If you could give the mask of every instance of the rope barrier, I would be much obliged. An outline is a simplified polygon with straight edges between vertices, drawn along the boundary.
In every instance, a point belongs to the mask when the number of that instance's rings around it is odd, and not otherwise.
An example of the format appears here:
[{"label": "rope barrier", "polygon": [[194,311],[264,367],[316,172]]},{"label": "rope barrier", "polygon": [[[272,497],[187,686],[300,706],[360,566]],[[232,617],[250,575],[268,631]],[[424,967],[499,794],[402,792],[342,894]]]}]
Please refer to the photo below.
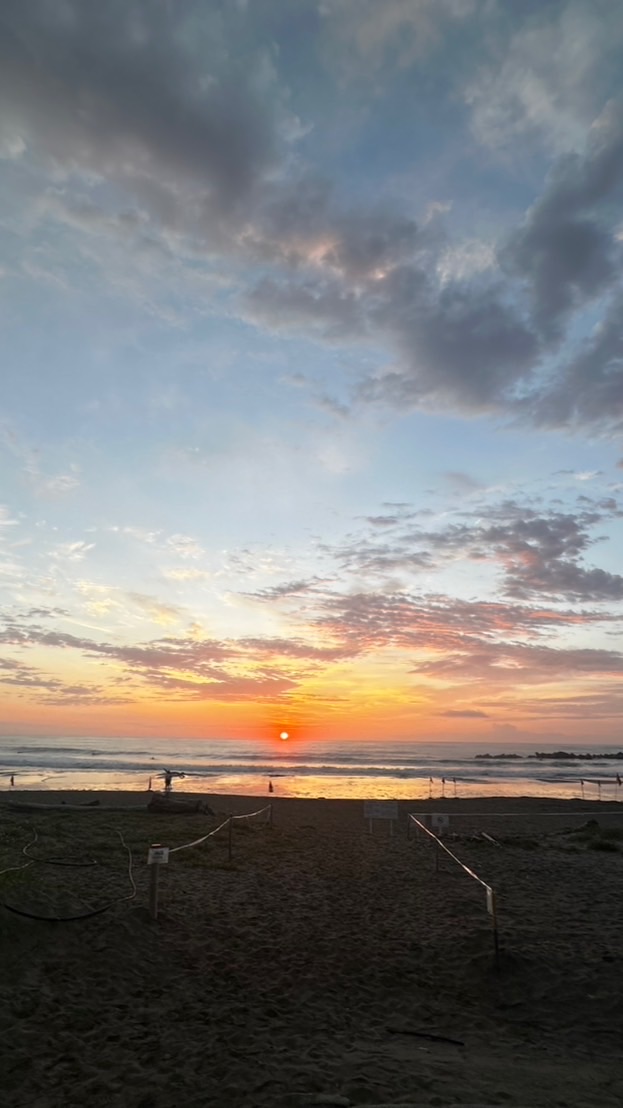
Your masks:
[{"label": "rope barrier", "polygon": [[22,854],[33,861],[41,864],[67,867],[86,868],[100,864],[95,860],[90,858],[87,862],[65,861],[61,859],[53,859],[39,858],[29,853],[29,849],[38,839],[38,834],[36,830],[34,832],[34,839],[22,849]]},{"label": "rope barrier", "polygon": [[219,825],[219,826],[202,837],[188,843],[170,849],[168,854],[171,854],[183,850],[200,845],[217,833],[230,822],[230,816]]},{"label": "rope barrier", "polygon": [[270,804],[263,808],[254,812],[235,815],[232,815],[230,818],[234,820],[247,819],[260,815],[266,812],[270,812],[272,805]]},{"label": "rope barrier", "polygon": [[[137,894],[137,889],[133,874],[133,860],[132,853],[121,832],[117,829],[117,834],[122,844],[128,853],[128,875],[132,890],[128,895],[115,898],[104,905],[84,913],[68,916],[45,916],[29,912],[2,901],[0,905],[12,913],[21,917],[46,922],[74,922],[94,917],[104,913],[116,904],[126,902],[135,898]],[[24,869],[33,864],[37,859],[33,859],[21,867],[12,867],[12,869]],[[35,838],[31,840],[23,850],[34,844],[38,835],[35,831]],[[10,871],[10,870],[1,871],[0,875]]]},{"label": "rope barrier", "polygon": [[234,820],[242,820],[251,818],[271,811],[272,805],[269,804],[263,808],[254,812],[228,816],[219,826],[203,836],[191,842],[170,849],[168,854],[171,854],[200,845],[209,838],[215,835]]},{"label": "rope barrier", "polygon": [[410,813],[409,817],[418,827],[428,835],[470,876],[474,879],[486,889],[491,891],[491,887],[461,861],[457,857],[438,837],[414,816]]},{"label": "rope barrier", "polygon": [[10,867],[0,871],[0,877],[7,873],[19,871],[23,870],[34,864],[34,860],[33,860],[18,866]]},{"label": "rope barrier", "polygon": [[[17,866],[12,866],[0,871],[0,877],[7,873],[19,871],[23,870],[34,864],[34,859]],[[36,842],[38,836],[35,830],[34,837],[26,844],[21,853],[25,853],[28,847],[32,845]]]},{"label": "rope barrier", "polygon": [[487,901],[487,910],[492,919],[495,959],[496,968],[499,968],[499,944],[497,924],[496,894],[492,887],[467,866],[428,828],[412,814],[409,814],[409,818],[420,830],[424,832],[440,847],[473,879],[485,889]]}]

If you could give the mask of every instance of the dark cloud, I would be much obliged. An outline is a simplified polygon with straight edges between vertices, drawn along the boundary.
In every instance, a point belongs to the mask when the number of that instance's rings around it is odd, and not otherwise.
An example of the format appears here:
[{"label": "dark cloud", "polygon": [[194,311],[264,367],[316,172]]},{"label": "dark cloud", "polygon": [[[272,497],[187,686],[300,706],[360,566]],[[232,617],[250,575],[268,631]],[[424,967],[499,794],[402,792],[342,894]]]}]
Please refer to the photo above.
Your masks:
[{"label": "dark cloud", "polygon": [[472,710],[468,709],[462,710],[453,710],[451,709],[440,713],[441,717],[454,718],[473,719],[489,718],[489,714],[480,710]]},{"label": "dark cloud", "polygon": [[376,380],[369,380],[362,390],[363,399],[386,399],[395,404],[440,407],[447,405],[466,411],[485,412],[509,407],[517,383],[528,379],[539,358],[540,350],[537,338],[518,310],[506,300],[504,290],[495,286],[454,282],[440,289],[416,269],[403,267],[401,271],[393,271],[371,299],[370,313],[375,331],[379,329],[395,342],[402,354],[402,365]]},{"label": "dark cloud", "polygon": [[101,6],[70,0],[60,7],[36,0],[26,6],[14,0],[3,4],[0,44],[0,96],[5,133],[17,137],[65,171],[97,175],[127,187],[167,224],[183,223],[184,204],[193,196],[196,211],[225,211],[247,196],[273,161],[277,136],[277,106],[268,56],[258,53],[232,54],[228,49],[224,14],[212,11],[153,4],[136,0],[131,5],[115,0]]},{"label": "dark cloud", "polygon": [[[359,536],[330,551],[342,568],[351,572],[383,575],[420,573],[455,563],[458,558],[492,563],[502,571],[501,592],[520,601],[543,597],[562,602],[602,602],[623,599],[623,576],[583,563],[582,558],[600,538],[593,533],[596,527],[623,515],[615,498],[593,499],[583,496],[578,498],[580,506],[576,512],[540,508],[508,499],[498,504],[475,505],[471,511],[458,513],[435,531],[409,523],[400,530],[399,520],[392,517],[391,541],[379,542],[376,536]],[[374,517],[369,523],[378,530]]]},{"label": "dark cloud", "polygon": [[129,702],[129,697],[113,696],[105,693],[100,686],[85,683],[76,685],[70,685],[36,668],[14,659],[0,659],[0,685],[10,688],[17,697],[25,697],[38,703],[51,705],[106,704],[120,704]]},{"label": "dark cloud", "polygon": [[[435,269],[446,240],[426,227],[376,211],[363,212],[354,217],[338,210],[329,190],[317,187],[297,205],[283,201],[286,232],[264,228],[268,239],[274,234],[272,257],[282,256],[293,270],[282,278],[264,278],[247,298],[251,317],[280,330],[308,330],[332,342],[381,337],[400,354],[392,369],[366,379],[357,395],[363,401],[470,412],[499,413],[546,426],[613,424],[621,417],[621,304],[614,304],[585,350],[574,356],[562,344],[573,315],[614,288],[621,274],[621,249],[617,228],[623,184],[623,108],[612,104],[593,126],[586,152],[559,159],[540,197],[498,250],[499,271],[440,283]],[[543,359],[562,348],[557,369]]]},{"label": "dark cloud", "polygon": [[549,427],[576,428],[597,425],[606,420],[613,430],[620,430],[623,424],[623,297],[617,295],[591,335],[579,343],[575,353],[552,375],[539,393],[527,396],[517,403],[517,410],[525,421]]},{"label": "dark cloud", "polygon": [[246,652],[253,657],[278,656],[286,659],[291,658],[312,662],[330,663],[352,656],[353,650],[346,646],[340,645],[317,646],[313,644],[292,638],[288,639],[274,638],[245,638],[237,641],[237,645],[241,652]]},{"label": "dark cloud", "polygon": [[367,330],[367,322],[355,291],[347,288],[338,280],[313,278],[296,281],[290,278],[279,281],[266,277],[252,290],[247,299],[247,306],[252,318],[277,330],[305,329],[317,333],[326,339],[339,342],[363,338]]},{"label": "dark cloud", "polygon": [[40,619],[47,618],[51,619],[67,617],[70,614],[68,610],[58,607],[34,607],[18,614],[18,619]]},{"label": "dark cloud", "polygon": [[455,659],[465,657],[474,670],[478,670],[478,658],[486,668],[496,651],[502,657],[502,648],[510,637],[511,643],[522,637],[531,640],[551,631],[605,622],[614,617],[595,612],[558,611],[552,608],[540,608],[511,603],[464,601],[444,596],[367,592],[360,592],[345,596],[327,596],[312,623],[323,633],[329,633],[334,641],[347,645],[353,655],[390,647],[408,651],[434,651],[440,659],[430,664],[444,666],[447,657],[449,672]]},{"label": "dark cloud", "polygon": [[[557,336],[566,315],[601,295],[617,281],[621,273],[621,250],[616,234],[620,204],[623,197],[623,103],[610,103],[592,127],[586,153],[565,155],[555,164],[544,192],[529,211],[523,226],[514,232],[499,253],[502,266],[526,283],[532,303],[533,314],[539,328],[550,338]],[[565,378],[566,387],[573,404],[572,382],[567,371]],[[607,409],[597,399],[597,413],[604,416]]]},{"label": "dark cloud", "polygon": [[[281,332],[292,329],[334,343],[359,341],[391,348],[395,359],[389,370],[368,375],[353,392],[357,402],[468,413],[499,414],[545,426],[611,426],[621,419],[621,304],[615,305],[583,349],[573,351],[575,313],[614,290],[621,273],[621,247],[617,237],[623,174],[623,108],[613,100],[592,125],[584,150],[559,158],[539,198],[498,250],[499,269],[441,276],[440,261],[451,247],[437,218],[417,221],[387,204],[359,204],[287,151],[300,130],[282,75],[295,73],[289,45],[293,15],[273,4],[259,12],[241,4],[183,5],[114,0],[104,4],[5,1],[0,34],[0,120],[7,149],[26,149],[26,159],[42,158],[59,182],[80,179],[90,198],[51,196],[41,210],[74,226],[138,237],[170,253],[176,241],[194,254],[244,261],[243,313],[252,320]],[[302,24],[312,29],[317,50],[326,28],[350,28],[354,51],[363,50],[362,25],[370,57],[383,57],[406,36],[413,49],[426,29],[471,26],[473,59],[483,19],[495,23],[494,55],[512,23],[478,4],[420,4],[411,13],[399,2],[379,6],[333,5],[323,15],[307,3]],[[535,97],[520,81],[535,26],[548,43],[566,21],[557,13],[526,17],[525,33],[512,56],[512,92],[527,109]],[[110,185],[108,207],[119,201],[120,212],[103,211],[97,188],[103,182]],[[541,85],[549,88],[544,54]],[[487,93],[471,101],[486,109]],[[564,55],[572,43],[567,26]],[[544,358],[558,356],[556,368]]]},{"label": "dark cloud", "polygon": [[[122,646],[44,629],[36,625],[19,624],[15,621],[0,631],[0,645],[25,648],[40,646],[78,652],[89,658],[119,663],[126,667],[126,674],[137,690],[146,685],[151,693],[169,699],[207,700],[212,699],[247,699],[278,696],[297,686],[302,676],[316,668],[353,655],[352,648],[345,644],[319,646],[294,639],[249,638],[223,643],[213,641],[166,637],[136,646]],[[110,703],[125,702],[126,698],[109,698],[101,689],[91,686],[71,688],[55,678],[42,677],[37,671],[17,660],[8,660],[0,668],[6,670],[6,676],[0,676],[0,683],[30,688],[39,692],[46,690],[55,701],[67,703],[79,702]],[[252,668],[250,673],[240,674],[240,665]],[[298,663],[295,675],[291,671],[293,660]]]},{"label": "dark cloud", "polygon": [[623,670],[623,656],[620,652],[595,649],[564,649],[532,644],[492,643],[482,642],[466,644],[466,648],[455,650],[418,664],[414,672],[422,676],[432,676],[450,680],[457,683],[482,684],[486,687],[496,684],[510,687],[524,685],[547,684],[558,679],[580,679],[584,676],[619,681]]},{"label": "dark cloud", "polygon": [[197,701],[218,700],[235,701],[271,699],[277,698],[297,687],[297,680],[282,673],[263,669],[249,676],[245,676],[221,672],[209,681],[171,675],[158,671],[151,672],[147,671],[142,675],[149,686],[151,696],[169,701]]},{"label": "dark cloud", "polygon": [[295,581],[285,582],[283,584],[265,588],[253,593],[245,594],[261,600],[272,601],[314,592],[323,584],[320,578],[313,578],[309,580],[304,579]]}]

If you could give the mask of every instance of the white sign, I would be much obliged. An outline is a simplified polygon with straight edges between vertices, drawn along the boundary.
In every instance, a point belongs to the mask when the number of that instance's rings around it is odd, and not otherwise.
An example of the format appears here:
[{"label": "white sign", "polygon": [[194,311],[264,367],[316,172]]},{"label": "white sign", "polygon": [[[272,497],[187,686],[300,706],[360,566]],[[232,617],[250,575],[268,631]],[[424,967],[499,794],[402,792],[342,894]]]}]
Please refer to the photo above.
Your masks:
[{"label": "white sign", "polygon": [[157,864],[164,864],[168,863],[169,857],[169,852],[170,848],[159,846],[150,846],[148,853],[148,865]]},{"label": "white sign", "polygon": [[364,818],[369,820],[374,819],[383,819],[398,820],[398,805],[396,801],[364,801]]},{"label": "white sign", "polygon": [[431,816],[431,824],[433,831],[440,832],[444,832],[449,828],[450,818],[448,814],[439,814],[433,813]]}]

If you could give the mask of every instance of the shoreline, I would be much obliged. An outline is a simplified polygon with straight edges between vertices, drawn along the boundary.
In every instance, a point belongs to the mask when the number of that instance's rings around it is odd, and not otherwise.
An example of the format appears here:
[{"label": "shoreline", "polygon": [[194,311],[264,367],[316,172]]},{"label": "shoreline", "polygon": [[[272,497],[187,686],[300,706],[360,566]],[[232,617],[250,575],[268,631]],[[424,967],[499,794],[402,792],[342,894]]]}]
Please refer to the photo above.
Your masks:
[{"label": "shoreline", "polygon": [[[444,812],[457,816],[490,816],[533,815],[543,817],[575,814],[584,816],[623,815],[623,802],[616,800],[605,800],[533,796],[484,796],[399,799],[380,803],[396,803],[399,822],[405,822],[408,814]],[[164,795],[161,791],[68,789],[24,790],[13,788],[0,793],[0,806],[6,810],[31,805],[44,809],[57,810],[64,807],[74,811],[93,812],[111,810],[146,812],[150,799]],[[238,814],[271,804],[275,812],[312,811],[317,810],[349,812],[363,820],[365,798],[295,797],[267,794],[214,792],[179,792],[171,793],[172,800],[205,802],[216,811]],[[389,821],[381,819],[374,822],[381,824]]]}]

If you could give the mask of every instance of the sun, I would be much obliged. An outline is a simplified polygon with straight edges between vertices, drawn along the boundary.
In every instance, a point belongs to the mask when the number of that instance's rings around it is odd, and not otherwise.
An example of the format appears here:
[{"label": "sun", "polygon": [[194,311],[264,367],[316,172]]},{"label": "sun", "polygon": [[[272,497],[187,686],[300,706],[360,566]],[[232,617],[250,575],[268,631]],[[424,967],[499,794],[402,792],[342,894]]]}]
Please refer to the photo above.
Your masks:
[{"label": "sun", "polygon": [[290,734],[286,731],[282,731],[279,736],[280,739],[284,741],[288,740]]}]

